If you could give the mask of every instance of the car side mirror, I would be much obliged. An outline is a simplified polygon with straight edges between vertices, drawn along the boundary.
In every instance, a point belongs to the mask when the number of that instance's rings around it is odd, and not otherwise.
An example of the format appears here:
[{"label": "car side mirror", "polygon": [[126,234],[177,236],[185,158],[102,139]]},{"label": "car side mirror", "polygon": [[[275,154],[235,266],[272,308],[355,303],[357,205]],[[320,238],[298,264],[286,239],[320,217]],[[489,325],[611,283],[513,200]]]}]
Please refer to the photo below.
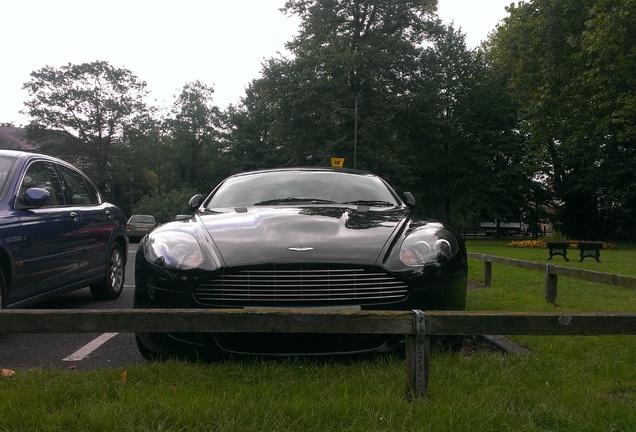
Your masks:
[{"label": "car side mirror", "polygon": [[200,207],[203,202],[204,198],[202,194],[197,194],[193,196],[192,196],[188,203],[188,206],[190,211],[195,211]]},{"label": "car side mirror", "polygon": [[415,207],[416,203],[416,201],[412,193],[410,192],[404,192],[403,195],[405,202],[409,207]]},{"label": "car side mirror", "polygon": [[29,188],[22,194],[22,203],[28,208],[34,208],[41,207],[45,205],[50,202],[51,196],[50,192],[48,190],[41,188]]}]

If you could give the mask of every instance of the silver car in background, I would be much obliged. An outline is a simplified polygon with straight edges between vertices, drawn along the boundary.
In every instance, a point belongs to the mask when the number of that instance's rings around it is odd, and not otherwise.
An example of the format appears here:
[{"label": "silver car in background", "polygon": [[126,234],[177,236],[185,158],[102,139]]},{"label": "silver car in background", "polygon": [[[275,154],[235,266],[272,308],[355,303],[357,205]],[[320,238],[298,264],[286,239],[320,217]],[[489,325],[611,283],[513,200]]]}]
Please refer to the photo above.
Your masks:
[{"label": "silver car in background", "polygon": [[130,240],[139,240],[152,231],[157,225],[155,218],[151,215],[132,215],[127,222],[126,233]]}]

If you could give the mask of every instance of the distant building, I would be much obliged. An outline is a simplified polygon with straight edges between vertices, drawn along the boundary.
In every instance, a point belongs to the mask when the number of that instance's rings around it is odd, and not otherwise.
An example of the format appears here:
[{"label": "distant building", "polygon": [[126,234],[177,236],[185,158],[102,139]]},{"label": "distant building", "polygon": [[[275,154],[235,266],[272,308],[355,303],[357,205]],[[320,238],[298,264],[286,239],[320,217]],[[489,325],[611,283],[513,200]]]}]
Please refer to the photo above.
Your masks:
[{"label": "distant building", "polygon": [[36,151],[36,145],[28,143],[26,138],[27,132],[26,128],[0,126],[0,149],[28,151]]},{"label": "distant building", "polygon": [[63,131],[39,130],[33,133],[25,128],[9,126],[0,126],[0,149],[11,150],[17,150],[43,153],[48,155],[47,147],[52,146],[58,147],[65,142],[69,141],[70,135]]}]

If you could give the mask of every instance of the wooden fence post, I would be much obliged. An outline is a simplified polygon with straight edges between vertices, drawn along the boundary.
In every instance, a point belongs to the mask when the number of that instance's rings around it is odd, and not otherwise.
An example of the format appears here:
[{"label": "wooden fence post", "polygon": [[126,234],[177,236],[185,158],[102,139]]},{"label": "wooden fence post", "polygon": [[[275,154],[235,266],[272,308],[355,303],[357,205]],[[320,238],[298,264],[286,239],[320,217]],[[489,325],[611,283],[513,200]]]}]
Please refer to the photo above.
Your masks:
[{"label": "wooden fence post", "polygon": [[489,287],[491,286],[492,274],[492,261],[489,261],[487,255],[484,255],[483,261],[484,265],[484,285],[485,287]]},{"label": "wooden fence post", "polygon": [[551,265],[546,263],[545,270],[545,295],[546,301],[553,304],[556,302],[557,294],[557,288],[558,276],[551,273]]},{"label": "wooden fence post", "polygon": [[419,310],[414,310],[413,333],[406,335],[405,347],[406,351],[407,385],[406,396],[407,400],[412,400],[416,398],[425,396],[428,386],[430,363],[430,337],[425,334],[425,314]]}]

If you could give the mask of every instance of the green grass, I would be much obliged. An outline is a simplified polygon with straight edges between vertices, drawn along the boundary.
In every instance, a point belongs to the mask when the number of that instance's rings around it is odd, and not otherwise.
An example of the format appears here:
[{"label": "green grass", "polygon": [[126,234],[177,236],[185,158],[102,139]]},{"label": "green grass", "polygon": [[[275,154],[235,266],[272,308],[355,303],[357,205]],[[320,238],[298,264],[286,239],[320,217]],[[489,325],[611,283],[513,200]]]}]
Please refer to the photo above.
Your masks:
[{"label": "green grass", "polygon": [[[494,263],[492,269],[492,287],[485,290],[477,290],[469,293],[467,309],[483,310],[554,311],[555,306],[545,301],[545,277],[543,273]],[[601,251],[601,264],[590,258],[578,263],[578,250],[572,250],[570,262],[566,262],[559,255],[548,261],[548,249],[534,249],[510,248],[505,240],[469,240],[466,245],[469,252],[486,254],[544,263],[551,263],[559,266],[632,276],[636,276],[636,247],[632,245],[617,245],[617,249]],[[557,309],[565,311],[636,311],[636,291],[607,285],[559,277],[558,286]],[[483,263],[478,260],[469,260],[469,279],[483,282]]]},{"label": "green grass", "polygon": [[[636,336],[579,337],[515,336],[516,341],[532,350],[530,355],[509,355],[478,351],[472,355],[435,355],[431,360],[430,383],[427,397],[410,402],[405,401],[405,363],[401,357],[385,357],[365,360],[314,362],[306,360],[228,362],[216,364],[195,364],[172,361],[90,372],[58,370],[18,370],[12,378],[0,378],[0,431],[369,431],[636,431]],[[636,304],[636,291],[559,278],[558,306],[548,304],[544,299],[542,273],[493,264],[493,287],[470,290],[467,307],[476,310],[580,311],[634,311]],[[588,259],[584,263],[558,262],[554,264],[604,271],[611,267],[629,275],[636,255],[636,248],[621,245],[616,251],[602,251],[600,264]],[[503,241],[468,241],[469,251],[545,262],[548,250],[522,250],[507,248]],[[481,279],[482,262],[470,260],[471,278]]]},{"label": "green grass", "polygon": [[468,252],[481,253],[543,263],[549,263],[566,267],[633,276],[636,276],[636,267],[634,263],[636,259],[636,244],[615,244],[615,249],[602,249],[600,253],[601,264],[590,258],[586,258],[581,263],[578,249],[568,249],[568,257],[571,261],[567,262],[560,256],[555,256],[548,262],[549,253],[547,248],[540,249],[516,248],[507,246],[513,240],[498,240],[494,239],[482,240],[467,239],[466,243]]}]

